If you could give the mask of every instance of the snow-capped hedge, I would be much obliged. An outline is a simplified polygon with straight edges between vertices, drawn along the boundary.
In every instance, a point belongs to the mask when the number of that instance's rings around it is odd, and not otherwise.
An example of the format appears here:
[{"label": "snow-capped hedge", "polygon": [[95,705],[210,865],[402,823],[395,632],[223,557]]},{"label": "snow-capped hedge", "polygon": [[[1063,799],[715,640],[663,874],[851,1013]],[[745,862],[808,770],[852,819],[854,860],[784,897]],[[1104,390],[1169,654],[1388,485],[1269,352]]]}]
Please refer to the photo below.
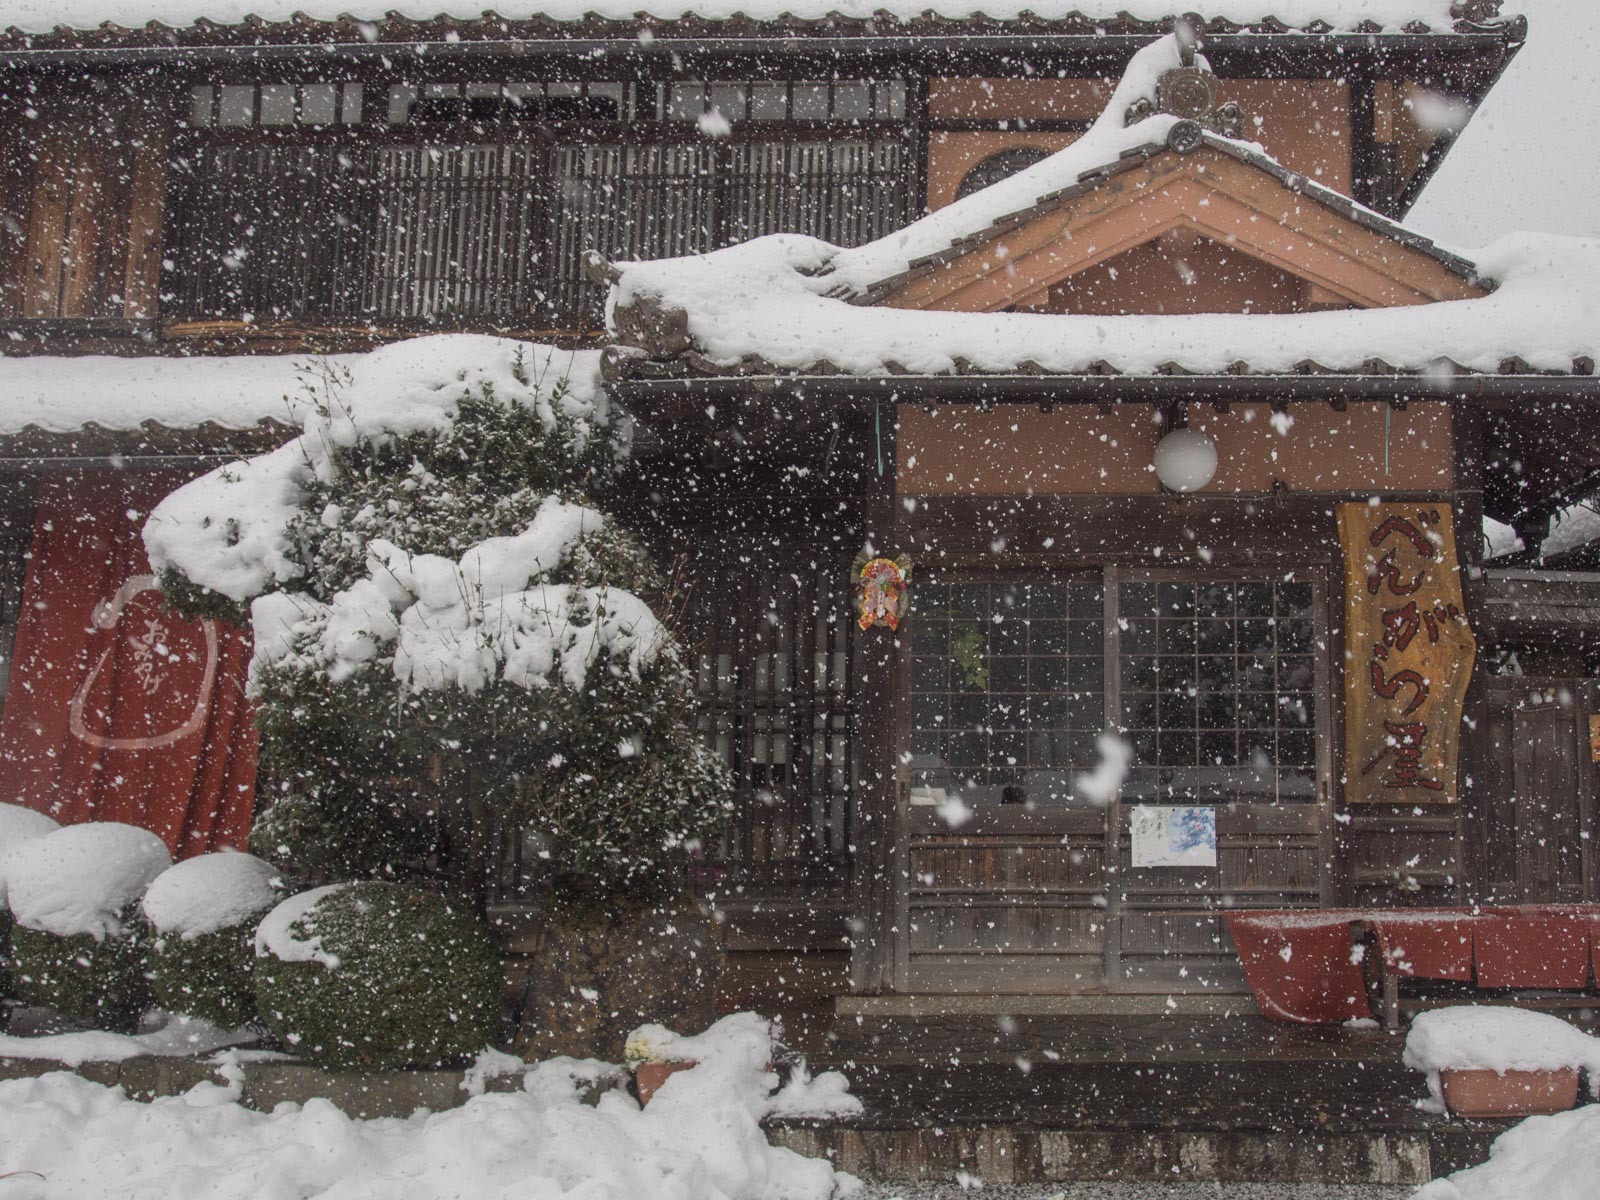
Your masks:
[{"label": "snow-capped hedge", "polygon": [[125,921],[149,884],[172,864],[165,843],[154,834],[134,826],[115,822],[91,822],[62,828],[8,852],[0,869],[6,879],[8,904],[19,927],[64,938],[85,935],[97,941],[123,933]]},{"label": "snow-capped hedge", "polygon": [[226,850],[190,858],[169,868],[151,883],[141,902],[141,909],[156,934],[191,940],[219,930],[249,923],[253,931],[255,920],[282,900],[280,873],[267,862],[248,854]]},{"label": "snow-capped hedge", "polygon": [[47,815],[16,805],[0,804],[0,997],[9,996],[13,987],[9,965],[11,950],[11,918],[6,899],[7,893],[4,863],[8,853],[25,842],[32,841],[58,829],[59,825]]},{"label": "snow-capped hedge", "polygon": [[151,986],[156,1001],[163,1009],[202,1018],[229,1029],[254,1019],[254,935],[259,918],[283,899],[278,870],[262,860],[233,850],[201,855],[175,865],[152,882],[140,906],[153,933],[147,956]]},{"label": "snow-capped hedge", "polygon": [[256,930],[256,998],[260,1017],[291,1052],[331,1066],[392,1068],[445,1066],[469,1060],[500,1035],[502,966],[493,938],[483,924],[434,895],[393,884],[368,882],[322,887],[284,901],[264,918]]}]

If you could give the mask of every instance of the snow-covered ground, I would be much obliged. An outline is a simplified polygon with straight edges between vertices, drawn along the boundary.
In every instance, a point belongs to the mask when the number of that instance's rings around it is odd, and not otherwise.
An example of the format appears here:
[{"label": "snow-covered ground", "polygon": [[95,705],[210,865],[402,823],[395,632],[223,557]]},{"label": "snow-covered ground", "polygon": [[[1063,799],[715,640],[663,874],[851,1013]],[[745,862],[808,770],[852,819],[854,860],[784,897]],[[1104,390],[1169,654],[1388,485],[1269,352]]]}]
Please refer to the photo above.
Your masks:
[{"label": "snow-covered ground", "polygon": [[759,1124],[770,1113],[825,1115],[855,1108],[838,1076],[797,1077],[781,1090],[766,1066],[773,1052],[767,1023],[750,1013],[725,1018],[691,1045],[703,1058],[698,1068],[672,1075],[645,1110],[623,1090],[608,1090],[591,1106],[583,1094],[621,1079],[620,1068],[597,1062],[557,1058],[527,1071],[522,1091],[471,1095],[461,1108],[403,1119],[352,1120],[327,1101],[280,1105],[270,1114],[238,1105],[243,1073],[223,1059],[224,1084],[204,1083],[179,1096],[141,1104],[121,1092],[64,1072],[0,1083],[0,1198],[7,1200],[295,1200],[312,1197],[342,1200],[556,1200],[826,1200],[851,1193],[856,1183],[824,1162],[769,1145]]}]

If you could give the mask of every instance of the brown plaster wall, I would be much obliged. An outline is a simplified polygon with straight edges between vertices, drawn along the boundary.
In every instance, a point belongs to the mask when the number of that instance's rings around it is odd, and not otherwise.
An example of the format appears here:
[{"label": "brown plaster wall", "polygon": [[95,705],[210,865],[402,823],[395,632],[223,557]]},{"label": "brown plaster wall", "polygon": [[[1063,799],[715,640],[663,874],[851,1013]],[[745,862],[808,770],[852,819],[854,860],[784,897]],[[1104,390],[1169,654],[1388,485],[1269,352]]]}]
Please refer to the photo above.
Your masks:
[{"label": "brown plaster wall", "polygon": [[[937,79],[930,82],[929,112],[936,131],[930,136],[927,205],[934,210],[953,201],[961,180],[979,162],[1002,149],[1029,147],[1060,150],[1078,137],[1075,133],[1013,130],[937,132],[940,120],[1092,120],[1110,99],[1110,85],[1101,80],[1031,80]],[[1257,122],[1246,132],[1288,167],[1347,194],[1351,180],[1348,89],[1342,82],[1321,80],[1221,80],[1220,98],[1237,100]]]},{"label": "brown plaster wall", "polygon": [[[1161,492],[1151,464],[1160,431],[1154,408],[1142,405],[1116,406],[1106,413],[1092,406],[1065,405],[1046,412],[1033,405],[1001,404],[987,412],[968,406],[925,407],[907,404],[898,408],[897,489],[901,495],[1155,495]],[[1218,445],[1218,475],[1200,495],[1270,493],[1276,480],[1298,493],[1441,491],[1452,487],[1452,438],[1448,404],[1428,402],[1393,411],[1380,404],[1358,403],[1339,413],[1328,405],[1296,404],[1275,421],[1270,405],[1236,403],[1224,414],[1205,406],[1189,405],[1189,424],[1211,435]]]}]

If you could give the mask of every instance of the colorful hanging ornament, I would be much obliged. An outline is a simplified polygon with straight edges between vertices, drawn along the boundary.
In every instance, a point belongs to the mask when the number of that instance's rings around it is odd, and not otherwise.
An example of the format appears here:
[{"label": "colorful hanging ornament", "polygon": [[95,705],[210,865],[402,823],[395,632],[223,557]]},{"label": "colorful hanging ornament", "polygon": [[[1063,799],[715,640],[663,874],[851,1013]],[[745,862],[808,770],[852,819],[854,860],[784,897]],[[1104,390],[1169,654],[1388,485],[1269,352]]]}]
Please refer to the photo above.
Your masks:
[{"label": "colorful hanging ornament", "polygon": [[876,624],[884,624],[893,632],[909,609],[909,577],[912,561],[905,554],[895,558],[873,557],[864,551],[855,560],[856,593],[860,628],[865,631]]}]

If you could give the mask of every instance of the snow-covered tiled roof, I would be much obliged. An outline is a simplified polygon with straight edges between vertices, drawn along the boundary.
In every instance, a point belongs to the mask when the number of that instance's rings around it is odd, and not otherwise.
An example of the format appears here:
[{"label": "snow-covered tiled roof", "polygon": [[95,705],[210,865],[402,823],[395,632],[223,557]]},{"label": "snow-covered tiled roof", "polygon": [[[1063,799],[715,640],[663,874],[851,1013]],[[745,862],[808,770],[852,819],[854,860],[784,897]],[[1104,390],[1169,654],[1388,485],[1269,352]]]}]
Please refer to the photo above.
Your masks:
[{"label": "snow-covered tiled roof", "polygon": [[[7,400],[0,408],[0,436],[34,430],[46,433],[70,433],[91,426],[112,430],[135,430],[150,424],[171,429],[190,429],[208,425],[239,431],[267,422],[298,425],[306,399],[302,386],[304,359],[259,355],[223,357],[143,357],[73,356],[0,357],[0,392]],[[336,365],[350,360],[335,358]]]},{"label": "snow-covered tiled roof", "polygon": [[[1174,374],[1364,372],[1381,363],[1385,371],[1592,372],[1600,356],[1600,241],[1531,235],[1509,237],[1477,254],[1457,254],[1277,165],[1260,147],[1206,135],[1206,141],[1266,170],[1309,201],[1329,206],[1495,290],[1487,297],[1398,308],[1297,314],[1069,315],[919,311],[870,306],[887,284],[1009,225],[1021,214],[1127,160],[1163,147],[1178,118],[1161,114],[1128,126],[1122,116],[1137,98],[1154,99],[1157,78],[1180,61],[1176,40],[1168,35],[1135,54],[1101,117],[1080,140],[1032,167],[862,247],[845,250],[815,239],[780,234],[693,258],[621,264],[611,301],[622,341],[661,354],[639,322],[649,310],[687,337],[681,358],[692,373],[711,374]],[[625,374],[641,361],[624,353],[615,362]]]},{"label": "snow-covered tiled roof", "polygon": [[1193,10],[1228,27],[1351,32],[1449,32],[1462,21],[1510,17],[1512,12],[1497,13],[1498,0],[1213,0],[1211,4],[1179,5],[1170,0],[500,0],[492,5],[472,0],[125,0],[0,0],[0,27],[41,34],[61,28],[91,30],[107,24],[130,29],[153,23],[175,29],[202,23],[227,27],[251,22],[280,23],[298,20],[381,22],[397,18],[419,22],[445,18],[465,22],[542,20],[574,23],[589,18],[622,21],[695,17],[704,19],[799,20],[887,18],[909,20],[925,16],[959,19],[982,17],[1004,21],[1026,19],[1108,25],[1126,29],[1169,24],[1174,16]]}]

